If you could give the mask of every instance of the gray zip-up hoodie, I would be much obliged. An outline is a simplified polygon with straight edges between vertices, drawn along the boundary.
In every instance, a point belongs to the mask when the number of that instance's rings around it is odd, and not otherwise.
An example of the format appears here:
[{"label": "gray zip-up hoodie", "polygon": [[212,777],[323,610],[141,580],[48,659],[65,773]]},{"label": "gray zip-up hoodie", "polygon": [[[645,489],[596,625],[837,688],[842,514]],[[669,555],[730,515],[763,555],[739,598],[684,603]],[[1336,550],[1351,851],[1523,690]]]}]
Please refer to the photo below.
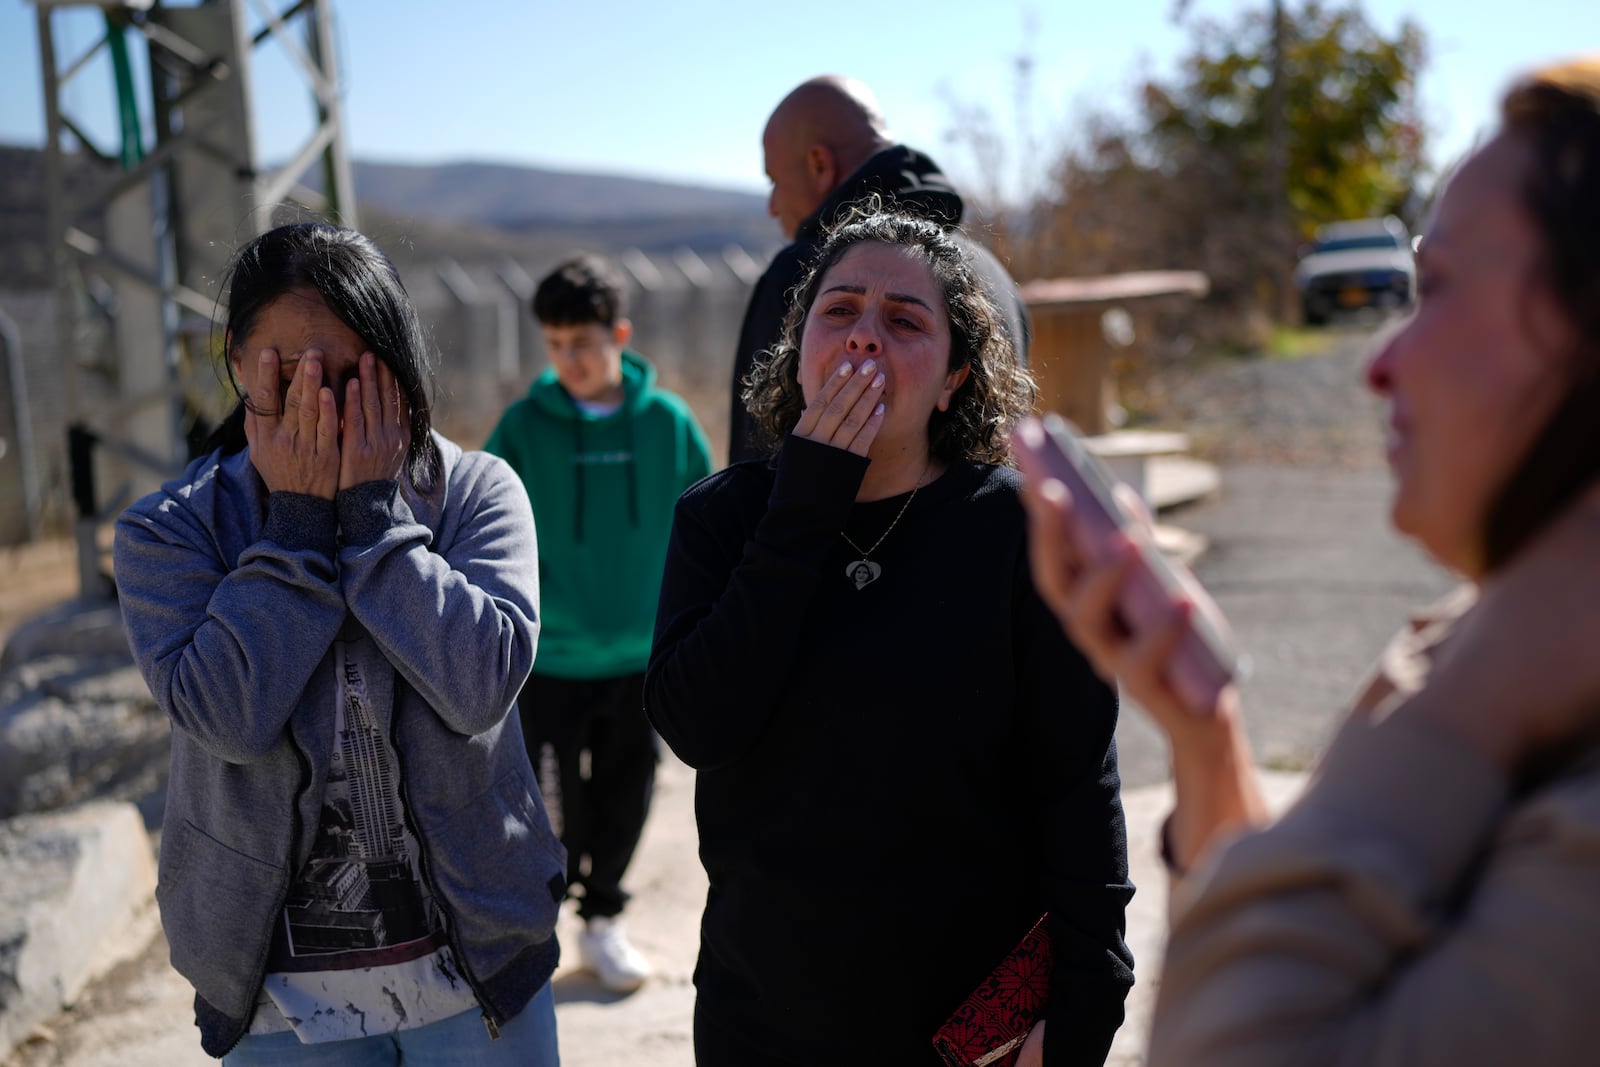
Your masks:
[{"label": "gray zip-up hoodie", "polygon": [[199,458],[177,479],[128,508],[116,525],[115,567],[130,644],[149,687],[174,724],[169,790],[162,837],[158,898],[174,967],[196,987],[196,1015],[205,1051],[219,1057],[236,1044],[249,1023],[290,879],[302,866],[314,842],[331,761],[337,683],[330,649],[340,632],[366,632],[396,670],[394,708],[380,723],[398,755],[402,797],[423,851],[423,873],[446,916],[448,935],[492,1031],[522,1008],[550,977],[560,953],[552,931],[564,889],[565,853],[551,831],[526,755],[514,701],[533,664],[537,634],[538,569],[533,521],[525,491],[506,462],[437,439],[444,467],[436,489],[425,495],[395,482],[374,482],[341,491],[334,502],[295,493],[267,493],[245,450]]}]

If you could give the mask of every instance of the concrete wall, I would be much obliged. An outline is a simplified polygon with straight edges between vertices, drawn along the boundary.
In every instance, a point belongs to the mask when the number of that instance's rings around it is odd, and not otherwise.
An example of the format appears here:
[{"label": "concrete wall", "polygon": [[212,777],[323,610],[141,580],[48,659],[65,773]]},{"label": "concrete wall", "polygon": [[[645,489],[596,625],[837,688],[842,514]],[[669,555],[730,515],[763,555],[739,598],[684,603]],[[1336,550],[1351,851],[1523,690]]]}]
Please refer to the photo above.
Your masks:
[{"label": "concrete wall", "polygon": [[[64,534],[72,519],[66,446],[66,414],[68,407],[67,359],[58,343],[54,293],[49,290],[0,290],[0,311],[14,324],[16,345],[4,344],[0,359],[0,432],[5,433],[7,454],[0,466],[0,544],[15,544],[28,539],[30,524],[45,533]],[[102,402],[106,394],[102,384],[93,372],[78,375],[78,387],[86,403]],[[38,492],[38,513],[30,517],[22,470],[25,464],[32,470]],[[104,331],[87,322],[84,331],[90,347],[97,347]],[[20,368],[21,389],[12,364]]]}]

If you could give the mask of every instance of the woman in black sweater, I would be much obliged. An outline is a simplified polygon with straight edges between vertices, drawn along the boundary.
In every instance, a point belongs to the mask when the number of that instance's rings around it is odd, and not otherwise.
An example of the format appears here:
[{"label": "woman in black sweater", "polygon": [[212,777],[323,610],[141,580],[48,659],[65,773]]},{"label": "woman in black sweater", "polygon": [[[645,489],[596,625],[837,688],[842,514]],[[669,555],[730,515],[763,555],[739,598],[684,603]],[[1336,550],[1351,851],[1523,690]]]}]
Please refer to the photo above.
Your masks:
[{"label": "woman in black sweater", "polygon": [[646,711],[666,742],[697,771],[697,822],[710,886],[702,927],[695,1037],[699,1065],[936,1064],[932,1033],[1046,911],[1056,955],[1048,1008],[1022,1062],[1101,1064],[1121,1019],[1133,963],[1122,938],[1129,885],[1114,743],[1116,698],[1064,636],[1030,586],[1017,475],[1005,465],[1007,428],[1030,408],[1034,393],[961,251],[937,225],[868,208],[831,235],[796,295],[782,342],[751,375],[750,406],[773,440],[771,459],[734,465],[691,488],[678,502],[646,684]]}]

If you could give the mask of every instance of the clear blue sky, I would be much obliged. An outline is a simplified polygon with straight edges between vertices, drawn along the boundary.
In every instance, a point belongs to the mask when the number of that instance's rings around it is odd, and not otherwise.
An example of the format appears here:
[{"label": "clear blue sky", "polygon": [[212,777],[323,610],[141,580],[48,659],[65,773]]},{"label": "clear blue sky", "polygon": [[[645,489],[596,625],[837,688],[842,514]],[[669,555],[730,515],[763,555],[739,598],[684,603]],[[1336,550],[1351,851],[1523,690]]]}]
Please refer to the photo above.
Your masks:
[{"label": "clear blue sky", "polygon": [[[1174,0],[929,0],[910,6],[827,0],[780,6],[745,0],[594,0],[582,4],[558,0],[341,0],[336,4],[351,150],[355,158],[423,162],[474,159],[648,176],[764,192],[758,135],[772,106],[797,82],[822,71],[852,74],[874,87],[899,139],[930,151],[959,179],[977,180],[981,172],[970,153],[947,139],[955,122],[951,99],[987,108],[1012,141],[1022,125],[1014,96],[1013,59],[1027,49],[1037,62],[1027,125],[1046,153],[1068,136],[1086,107],[1128,104],[1142,72],[1167,73],[1188,36],[1173,18]],[[1367,0],[1365,8],[1380,30],[1391,34],[1405,16],[1422,23],[1432,47],[1420,94],[1437,161],[1453,158],[1492,122],[1495,100],[1513,72],[1579,48],[1600,48],[1600,3],[1590,0]],[[33,5],[22,0],[0,0],[0,142],[37,145],[42,141],[43,117]],[[278,52],[258,52],[254,66],[258,146],[265,161],[283,160],[308,127],[309,99]],[[109,130],[111,84],[104,64],[75,80],[68,106],[99,130]],[[58,31],[73,56],[102,30],[98,12],[87,6],[57,14]],[[1230,19],[1242,0],[1190,0],[1189,14]]]}]

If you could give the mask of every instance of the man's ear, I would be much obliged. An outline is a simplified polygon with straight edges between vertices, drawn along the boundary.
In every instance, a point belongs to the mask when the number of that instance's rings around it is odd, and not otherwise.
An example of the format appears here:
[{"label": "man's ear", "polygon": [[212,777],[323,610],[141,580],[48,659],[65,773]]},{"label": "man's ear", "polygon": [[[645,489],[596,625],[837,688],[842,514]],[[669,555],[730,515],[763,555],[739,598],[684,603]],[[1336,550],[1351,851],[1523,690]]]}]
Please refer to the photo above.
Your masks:
[{"label": "man's ear", "polygon": [[633,335],[633,327],[630,319],[620,317],[612,329],[612,339],[618,347],[626,347]]},{"label": "man's ear", "polygon": [[836,188],[844,176],[839,173],[837,156],[832,149],[822,143],[814,143],[806,152],[806,173],[819,202]]}]

